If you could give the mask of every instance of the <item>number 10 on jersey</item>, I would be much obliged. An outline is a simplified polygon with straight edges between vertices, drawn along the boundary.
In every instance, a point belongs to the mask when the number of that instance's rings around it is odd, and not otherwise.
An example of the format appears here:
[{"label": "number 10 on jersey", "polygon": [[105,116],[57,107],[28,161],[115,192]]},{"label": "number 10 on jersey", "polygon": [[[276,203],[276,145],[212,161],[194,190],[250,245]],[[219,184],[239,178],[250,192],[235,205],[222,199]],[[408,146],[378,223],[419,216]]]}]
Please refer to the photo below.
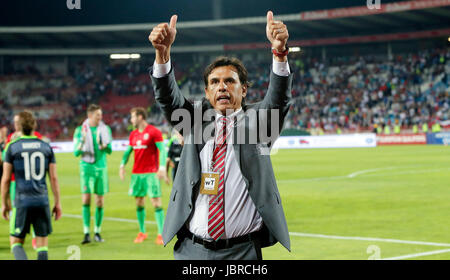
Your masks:
[{"label": "number 10 on jersey", "polygon": [[[37,151],[30,154],[30,152],[22,152],[21,155],[24,160],[24,166],[25,180],[29,181],[30,180],[32,179],[38,181],[42,179],[44,177],[45,173],[45,158],[43,153],[38,151]],[[36,168],[37,166],[36,160],[39,159],[39,167],[38,171]]]}]

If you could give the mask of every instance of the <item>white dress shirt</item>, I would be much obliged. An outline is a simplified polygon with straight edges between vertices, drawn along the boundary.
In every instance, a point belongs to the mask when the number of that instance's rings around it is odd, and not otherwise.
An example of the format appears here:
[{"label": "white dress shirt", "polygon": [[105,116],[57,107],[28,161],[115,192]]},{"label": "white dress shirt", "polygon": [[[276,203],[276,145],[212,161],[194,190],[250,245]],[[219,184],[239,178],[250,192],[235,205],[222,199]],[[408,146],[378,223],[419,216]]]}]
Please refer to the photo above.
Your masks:
[{"label": "white dress shirt", "polygon": [[[225,227],[225,233],[223,239],[231,238],[241,236],[259,230],[262,225],[262,219],[256,209],[255,205],[250,197],[234,151],[233,144],[228,142],[225,158],[225,170],[224,179],[225,183],[224,190],[224,205]],[[195,211],[188,225],[189,230],[196,236],[206,239],[211,239],[208,233],[209,200],[211,196],[199,193],[195,203]],[[209,172],[214,147],[214,139],[210,139],[206,143],[200,153],[201,168],[202,172]],[[233,139],[233,132],[234,134],[233,124],[228,126],[227,135],[227,139]],[[232,119],[236,116],[244,113],[241,108],[227,117]],[[219,127],[220,118],[221,114],[217,113],[216,118],[216,128]]]},{"label": "white dress shirt", "polygon": [[[225,232],[223,239],[238,237],[259,230],[262,226],[263,221],[256,209],[255,205],[249,194],[241,171],[234,150],[232,143],[228,143],[225,159],[225,170],[224,179],[225,183],[224,196]],[[212,239],[208,233],[208,226],[209,204],[210,195],[202,194],[199,193],[195,203],[194,212],[191,219],[187,223],[188,229],[196,236],[206,239]],[[201,172],[209,172],[214,146],[214,139],[210,139],[206,143],[200,152]],[[171,63],[170,59],[166,64],[159,64],[155,63],[153,67],[153,76],[156,78],[162,78],[170,72]],[[279,62],[273,59],[273,72],[280,76],[287,76],[291,73],[287,62]],[[243,114],[242,107],[229,116],[229,118],[238,117]],[[233,139],[234,130],[231,124],[228,130],[228,139]],[[220,113],[216,113],[216,128],[221,115]]]}]

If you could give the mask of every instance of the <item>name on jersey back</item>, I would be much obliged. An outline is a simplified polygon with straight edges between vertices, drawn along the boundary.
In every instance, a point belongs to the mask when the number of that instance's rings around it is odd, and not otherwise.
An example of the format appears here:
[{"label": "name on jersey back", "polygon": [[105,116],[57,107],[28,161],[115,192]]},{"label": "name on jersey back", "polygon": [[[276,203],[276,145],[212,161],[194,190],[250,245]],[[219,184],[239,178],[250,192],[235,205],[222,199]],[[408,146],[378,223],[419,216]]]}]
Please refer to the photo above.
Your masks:
[{"label": "name on jersey back", "polygon": [[22,148],[25,149],[39,149],[41,147],[41,143],[37,142],[32,142],[28,143],[22,143]]}]

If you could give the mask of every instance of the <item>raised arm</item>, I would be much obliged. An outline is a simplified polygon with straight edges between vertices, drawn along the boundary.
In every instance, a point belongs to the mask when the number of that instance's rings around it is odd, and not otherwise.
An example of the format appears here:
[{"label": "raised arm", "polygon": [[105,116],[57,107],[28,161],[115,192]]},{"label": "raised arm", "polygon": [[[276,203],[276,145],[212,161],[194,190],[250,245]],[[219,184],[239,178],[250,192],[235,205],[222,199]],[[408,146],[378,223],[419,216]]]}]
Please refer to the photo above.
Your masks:
[{"label": "raised arm", "polygon": [[149,40],[152,44],[155,49],[156,54],[155,59],[156,63],[160,64],[164,64],[168,62],[170,58],[170,53],[171,47],[175,39],[177,31],[176,32],[177,15],[173,15],[170,20],[170,23],[161,23],[154,27],[150,35],[149,36]]},{"label": "raised arm", "polygon": [[[274,20],[272,11],[268,11],[267,16],[266,31],[266,35],[272,46],[272,50],[274,50],[278,53],[281,54],[287,50],[287,42],[289,35],[286,25],[282,21],[278,21]],[[274,59],[280,62],[287,62],[287,56],[276,56],[274,53]]]},{"label": "raised arm", "polygon": [[155,61],[150,75],[155,94],[155,98],[163,111],[166,118],[172,126],[176,125],[183,119],[173,120],[172,118],[174,111],[178,109],[183,109],[187,110],[186,112],[193,116],[193,105],[182,95],[175,78],[174,72],[171,66],[171,62],[170,53],[172,44],[174,43],[177,32],[176,27],[177,19],[177,15],[173,15],[170,20],[170,23],[161,23],[154,27],[149,36],[149,40],[151,43],[155,50]]},{"label": "raised arm", "polygon": [[287,26],[281,21],[274,20],[272,11],[268,11],[267,15],[266,34],[267,38],[271,43],[273,55],[273,61],[272,70],[270,73],[270,81],[268,90],[263,101],[260,105],[260,108],[267,109],[273,109],[273,108],[285,110],[287,109],[291,99],[292,79],[287,58],[288,49],[287,45],[287,41],[289,37]]}]

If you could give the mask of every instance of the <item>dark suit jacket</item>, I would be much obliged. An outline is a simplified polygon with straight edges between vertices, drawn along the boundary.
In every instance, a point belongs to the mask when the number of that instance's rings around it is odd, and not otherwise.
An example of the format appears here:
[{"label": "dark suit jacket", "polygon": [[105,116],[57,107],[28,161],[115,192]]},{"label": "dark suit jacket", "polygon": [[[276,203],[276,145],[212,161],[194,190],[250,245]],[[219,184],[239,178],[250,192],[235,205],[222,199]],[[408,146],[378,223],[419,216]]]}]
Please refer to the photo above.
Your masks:
[{"label": "dark suit jacket", "polygon": [[[261,154],[261,148],[268,148],[273,142],[262,143],[259,136],[256,143],[252,143],[249,138],[251,132],[258,131],[259,127],[255,120],[246,115],[253,110],[259,116],[260,109],[278,109],[280,114],[278,135],[281,131],[282,126],[290,105],[293,73],[287,77],[278,76],[271,71],[269,88],[263,101],[248,105],[243,105],[244,117],[235,127],[235,139],[237,127],[244,128],[246,140],[243,144],[233,143],[233,147],[237,158],[250,196],[265,224],[263,228],[262,248],[273,245],[278,241],[290,251],[290,240],[286,221],[271,162],[270,155]],[[192,118],[189,131],[181,131],[185,138],[185,142],[172,190],[164,224],[163,239],[165,244],[170,242],[192,215],[199,190],[201,175],[200,152],[208,139],[204,139],[198,143],[194,139],[196,128],[206,128],[213,121],[203,121],[194,125],[194,110],[204,112],[213,108],[209,101],[203,97],[201,104],[192,104],[182,95],[176,82],[172,69],[169,74],[161,78],[154,78],[150,72],[156,99],[168,120],[173,125],[179,125],[179,121],[172,120],[172,113],[177,109],[184,108]],[[268,126],[272,126],[269,113]],[[213,129],[210,138],[214,135]]]}]

